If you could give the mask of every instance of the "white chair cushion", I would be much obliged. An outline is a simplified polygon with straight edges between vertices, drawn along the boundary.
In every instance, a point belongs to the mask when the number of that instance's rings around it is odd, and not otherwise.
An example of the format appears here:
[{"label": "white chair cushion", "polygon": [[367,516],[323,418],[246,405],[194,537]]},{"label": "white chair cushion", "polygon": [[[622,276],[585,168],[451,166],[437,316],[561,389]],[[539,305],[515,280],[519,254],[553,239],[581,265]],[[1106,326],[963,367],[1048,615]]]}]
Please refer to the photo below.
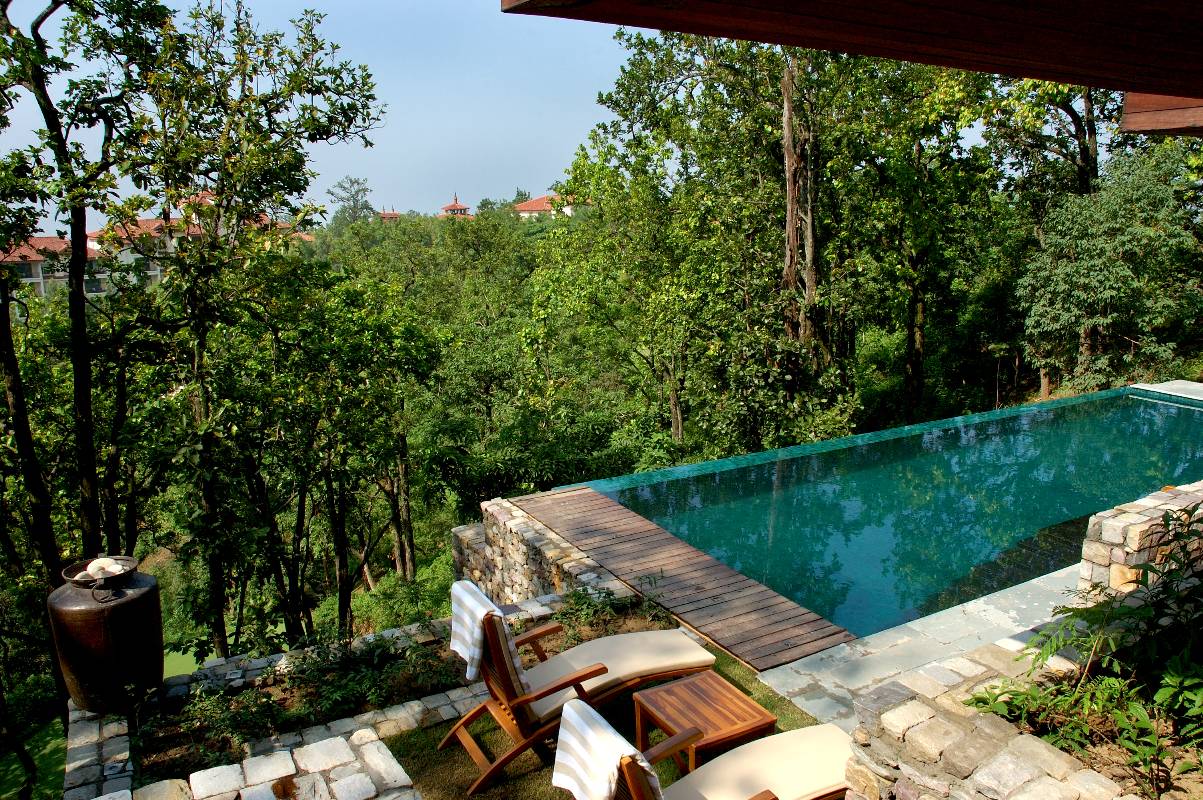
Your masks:
[{"label": "white chair cushion", "polygon": [[770,790],[782,800],[809,800],[822,797],[846,787],[845,772],[847,762],[851,755],[851,738],[843,731],[830,723],[798,729],[766,737],[741,746],[706,763],[663,790],[664,800],[745,800],[766,789]]},{"label": "white chair cushion", "polygon": [[[715,657],[678,629],[622,634],[604,637],[580,644],[526,670],[525,676],[533,691],[563,676],[596,663],[607,665],[608,672],[583,683],[587,692],[601,691],[628,680],[683,669],[703,669],[713,665]],[[564,703],[576,696],[573,690],[568,689],[532,703],[532,711],[542,720],[558,712]]]}]

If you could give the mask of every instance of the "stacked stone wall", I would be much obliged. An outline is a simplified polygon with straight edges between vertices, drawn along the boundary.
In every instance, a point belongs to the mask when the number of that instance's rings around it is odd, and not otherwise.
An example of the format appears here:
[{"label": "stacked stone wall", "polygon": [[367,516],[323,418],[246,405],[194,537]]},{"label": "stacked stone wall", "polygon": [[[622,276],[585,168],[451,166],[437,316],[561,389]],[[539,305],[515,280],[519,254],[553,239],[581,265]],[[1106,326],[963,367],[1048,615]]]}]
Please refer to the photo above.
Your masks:
[{"label": "stacked stone wall", "polygon": [[508,500],[496,499],[481,503],[483,524],[459,527],[452,531],[457,576],[474,580],[497,604],[516,603],[547,594],[563,594],[575,589],[605,588],[620,597],[630,596],[632,590],[586,554]]},{"label": "stacked stone wall", "polygon": [[1100,587],[1108,591],[1127,593],[1137,588],[1135,581],[1139,575],[1135,565],[1155,561],[1158,557],[1158,548],[1165,533],[1164,516],[1166,512],[1174,512],[1203,503],[1203,481],[1177,487],[1167,487],[1140,499],[1097,513],[1090,518],[1083,547],[1078,588],[1085,590]]}]

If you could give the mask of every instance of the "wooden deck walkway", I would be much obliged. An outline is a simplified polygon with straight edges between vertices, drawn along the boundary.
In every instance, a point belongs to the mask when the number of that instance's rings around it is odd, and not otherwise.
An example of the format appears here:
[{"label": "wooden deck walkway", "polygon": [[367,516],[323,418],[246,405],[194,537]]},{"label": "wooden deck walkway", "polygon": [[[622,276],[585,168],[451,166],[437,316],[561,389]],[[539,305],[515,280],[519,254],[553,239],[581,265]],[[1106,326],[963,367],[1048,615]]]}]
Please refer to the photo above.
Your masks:
[{"label": "wooden deck walkway", "polygon": [[[510,501],[587,554],[634,589],[653,593],[657,601],[681,620],[760,672],[854,639],[852,634],[782,595],[732,569],[613,500],[589,488],[574,488],[515,498]],[[656,577],[654,589],[639,585],[642,576]]]}]

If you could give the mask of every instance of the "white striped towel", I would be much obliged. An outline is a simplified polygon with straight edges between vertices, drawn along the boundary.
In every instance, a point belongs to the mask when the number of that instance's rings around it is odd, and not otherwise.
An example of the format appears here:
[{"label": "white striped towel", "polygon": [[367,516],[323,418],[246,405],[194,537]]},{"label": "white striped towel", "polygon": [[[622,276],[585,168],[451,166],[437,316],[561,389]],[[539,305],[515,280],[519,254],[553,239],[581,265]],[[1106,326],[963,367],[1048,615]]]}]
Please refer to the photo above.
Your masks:
[{"label": "white striped towel", "polygon": [[461,580],[453,583],[451,589],[452,621],[452,634],[449,648],[467,661],[466,679],[474,682],[479,677],[485,642],[483,626],[484,617],[489,613],[494,613],[503,618],[504,616],[498,607],[471,581]]},{"label": "white striped towel", "polygon": [[[451,589],[452,615],[452,632],[450,649],[461,656],[467,662],[466,679],[474,682],[479,677],[485,642],[483,623],[485,615],[492,613],[504,622],[504,614],[473,582],[465,580],[453,582]],[[502,623],[513,672],[523,692],[529,692],[531,688],[522,666],[516,645],[510,633],[508,625]]]},{"label": "white striped towel", "polygon": [[633,756],[648,774],[648,781],[656,797],[662,797],[656,774],[644,757],[589,705],[578,699],[568,700],[563,709],[552,780],[552,784],[569,792],[578,800],[612,800],[616,790],[619,763],[624,756]]}]

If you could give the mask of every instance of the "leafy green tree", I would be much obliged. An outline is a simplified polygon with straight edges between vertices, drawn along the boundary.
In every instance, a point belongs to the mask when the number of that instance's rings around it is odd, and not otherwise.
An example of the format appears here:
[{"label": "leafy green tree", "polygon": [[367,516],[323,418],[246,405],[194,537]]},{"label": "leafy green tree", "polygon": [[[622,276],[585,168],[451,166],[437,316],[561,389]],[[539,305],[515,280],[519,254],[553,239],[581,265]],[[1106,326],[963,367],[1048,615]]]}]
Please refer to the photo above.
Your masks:
[{"label": "leafy green tree", "polygon": [[1064,196],[1046,218],[1040,248],[1028,262],[1017,292],[1026,312],[1025,343],[1030,359],[1042,369],[1064,377],[1077,390],[1092,390],[1165,368],[1174,356],[1175,346],[1198,321],[1203,297],[1197,277],[1200,253],[1195,224],[1181,200],[1186,167],[1184,150],[1171,141],[1144,154],[1119,155],[1107,164],[1096,194]]},{"label": "leafy green tree", "polygon": [[999,79],[995,82],[984,116],[984,136],[1004,170],[1009,187],[1021,194],[1032,207],[1038,222],[1051,196],[1063,192],[1087,194],[1096,190],[1105,154],[1105,147],[1119,121],[1122,97],[1119,92],[1027,79]]},{"label": "leafy green tree", "polygon": [[371,188],[366,180],[350,176],[344,176],[327,191],[328,196],[338,205],[330,219],[328,225],[331,230],[338,230],[352,223],[374,218],[376,214],[374,206],[370,202]]},{"label": "leafy green tree", "polygon": [[[365,139],[380,118],[368,70],[337,59],[337,49],[319,36],[320,15],[308,12],[295,21],[291,38],[280,32],[259,32],[246,8],[237,3],[228,15],[216,5],[199,6],[189,14],[185,26],[165,41],[149,78],[145,103],[156,110],[157,131],[120,152],[145,194],[129,199],[109,223],[116,232],[140,209],[162,207],[166,226],[176,236],[136,242],[145,257],[157,259],[166,269],[162,298],[187,331],[187,366],[192,440],[186,447],[199,513],[190,519],[191,543],[207,566],[205,606],[215,653],[228,655],[225,613],[227,602],[225,558],[234,539],[233,524],[221,498],[227,479],[220,465],[234,421],[224,417],[223,398],[216,396],[210,359],[211,335],[254,310],[258,270],[279,262],[311,210],[297,202],[309,185],[309,147],[314,143]],[[182,209],[182,222],[170,219],[172,208]]]},{"label": "leafy green tree", "polygon": [[[82,554],[90,556],[100,553],[102,538],[92,391],[93,347],[88,329],[85,283],[89,261],[87,210],[107,212],[114,199],[121,149],[146,137],[149,122],[140,104],[161,46],[171,11],[157,0],[63,2],[52,0],[22,29],[11,20],[7,3],[0,10],[0,94],[7,107],[21,90],[33,98],[42,120],[38,146],[10,154],[25,161],[28,168],[46,162],[53,170],[39,171],[41,200],[53,204],[55,216],[67,225],[71,250],[66,261],[72,376],[73,450],[79,502],[78,514]],[[93,131],[100,140],[95,148],[85,147],[80,140]],[[57,45],[49,36],[55,26],[61,33]]]}]

